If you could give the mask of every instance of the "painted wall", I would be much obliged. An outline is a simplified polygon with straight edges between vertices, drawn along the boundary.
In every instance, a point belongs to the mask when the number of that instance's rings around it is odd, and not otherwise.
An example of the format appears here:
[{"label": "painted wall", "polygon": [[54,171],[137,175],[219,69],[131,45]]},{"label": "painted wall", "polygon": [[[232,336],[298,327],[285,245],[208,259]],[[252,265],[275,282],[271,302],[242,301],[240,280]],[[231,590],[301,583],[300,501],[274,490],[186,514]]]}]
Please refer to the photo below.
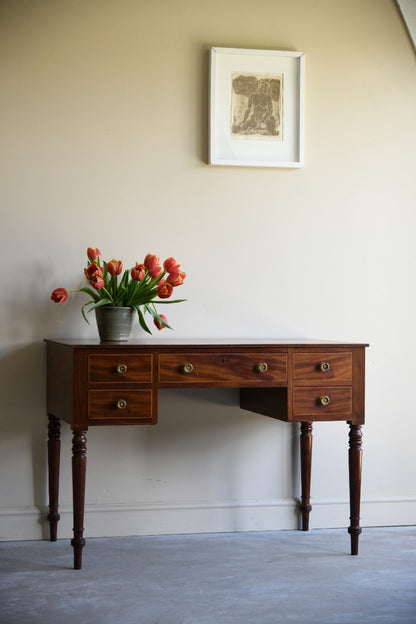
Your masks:
[{"label": "painted wall", "polygon": [[[149,252],[178,258],[189,276],[180,293],[189,300],[168,310],[174,334],[165,330],[155,338],[209,337],[314,338],[371,342],[367,358],[367,424],[364,430],[363,525],[410,524],[416,521],[413,384],[415,377],[415,179],[414,164],[416,92],[414,49],[393,0],[210,0],[117,0],[3,0],[0,4],[1,243],[0,392],[0,537],[8,540],[40,538],[45,535],[46,475],[45,351],[43,337],[94,337],[97,329],[81,320],[81,295],[58,307],[48,300],[52,288],[81,286],[86,247],[98,246],[106,258],[120,258],[130,266]],[[160,424],[156,427],[92,428],[88,435],[86,535],[215,531],[298,527],[294,500],[299,494],[297,427],[238,410],[238,390],[164,390],[160,398]],[[298,170],[207,166],[208,52],[211,46],[298,50],[306,53],[306,165]],[[311,527],[348,525],[347,430],[345,423],[315,424]],[[70,430],[64,423],[61,486],[61,538],[71,533]]]}]

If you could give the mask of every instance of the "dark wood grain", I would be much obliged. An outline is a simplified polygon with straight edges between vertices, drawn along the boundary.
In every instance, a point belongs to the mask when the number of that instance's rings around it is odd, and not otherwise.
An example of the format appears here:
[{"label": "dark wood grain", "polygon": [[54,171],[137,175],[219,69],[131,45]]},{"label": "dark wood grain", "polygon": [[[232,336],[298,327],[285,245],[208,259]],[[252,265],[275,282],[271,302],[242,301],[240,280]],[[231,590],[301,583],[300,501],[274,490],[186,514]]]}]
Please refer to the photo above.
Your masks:
[{"label": "dark wood grain", "polygon": [[[73,433],[73,486],[74,536],[71,542],[74,548],[74,567],[79,570],[82,564],[84,504],[87,455],[86,432],[92,425],[149,425],[157,422],[159,388],[217,388],[240,387],[240,406],[244,409],[284,421],[301,421],[301,471],[302,491],[300,507],[303,531],[309,528],[312,442],[312,421],[328,421],[345,420],[350,423],[349,470],[351,516],[349,529],[352,555],[358,553],[359,517],[361,489],[361,426],[364,422],[365,345],[314,341],[189,341],[162,343],[158,341],[146,341],[117,344],[101,344],[97,341],[47,341],[47,406],[49,418],[48,454],[51,539],[56,539],[56,526],[58,521],[59,461],[59,418],[70,423]],[[321,396],[327,396],[331,399],[327,405],[322,405]],[[187,373],[184,364],[191,364]]]},{"label": "dark wood grain", "polygon": [[328,351],[322,352],[295,352],[293,358],[293,377],[295,385],[318,385],[344,382],[348,383],[352,383],[352,353],[348,352]]},{"label": "dark wood grain", "polygon": [[[265,353],[234,354],[229,352],[217,353],[206,353],[190,352],[181,354],[171,354],[161,353],[160,358],[160,383],[171,382],[178,384],[200,384],[206,382],[213,382],[218,386],[225,385],[231,383],[239,385],[247,383],[262,384],[266,382],[285,382],[287,378],[287,357],[286,353],[281,354]],[[191,364],[193,372],[187,373],[182,368],[187,364]],[[263,372],[258,371],[258,365],[267,365],[267,370]]]}]

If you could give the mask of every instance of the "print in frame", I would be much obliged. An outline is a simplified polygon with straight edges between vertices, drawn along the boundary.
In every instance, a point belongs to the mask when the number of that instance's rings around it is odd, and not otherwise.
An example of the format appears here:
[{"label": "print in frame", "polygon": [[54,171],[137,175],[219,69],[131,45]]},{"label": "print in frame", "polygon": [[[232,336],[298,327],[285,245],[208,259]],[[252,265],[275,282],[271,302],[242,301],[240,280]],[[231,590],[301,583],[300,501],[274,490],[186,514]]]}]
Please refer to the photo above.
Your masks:
[{"label": "print in frame", "polygon": [[304,54],[299,52],[222,48],[211,48],[210,55],[210,145],[209,164],[269,167],[301,167],[303,163],[304,103]]}]

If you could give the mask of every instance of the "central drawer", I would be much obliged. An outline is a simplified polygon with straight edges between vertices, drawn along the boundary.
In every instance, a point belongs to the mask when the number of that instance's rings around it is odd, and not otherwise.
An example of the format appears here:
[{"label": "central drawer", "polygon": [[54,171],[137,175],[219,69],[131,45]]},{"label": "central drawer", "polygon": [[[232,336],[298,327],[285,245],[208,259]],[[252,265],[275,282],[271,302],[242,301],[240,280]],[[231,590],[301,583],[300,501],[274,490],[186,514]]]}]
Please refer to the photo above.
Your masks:
[{"label": "central drawer", "polygon": [[262,353],[239,354],[217,353],[188,353],[179,354],[161,354],[159,360],[159,379],[161,383],[184,383],[184,384],[217,382],[227,384],[239,384],[261,382],[285,382],[287,378],[287,353],[281,353],[266,355]]}]

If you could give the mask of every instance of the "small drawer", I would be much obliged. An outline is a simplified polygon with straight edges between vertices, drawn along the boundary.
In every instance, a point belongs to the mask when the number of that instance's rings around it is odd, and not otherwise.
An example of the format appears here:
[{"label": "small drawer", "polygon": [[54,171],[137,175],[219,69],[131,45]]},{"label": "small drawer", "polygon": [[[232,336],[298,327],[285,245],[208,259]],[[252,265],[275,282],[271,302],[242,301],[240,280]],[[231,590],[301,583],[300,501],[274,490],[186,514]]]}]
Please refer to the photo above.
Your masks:
[{"label": "small drawer", "polygon": [[318,386],[314,387],[300,387],[294,388],[293,395],[293,414],[296,416],[310,417],[319,420],[329,419],[334,420],[334,416],[339,416],[341,420],[352,414],[352,387]]},{"label": "small drawer", "polygon": [[119,383],[152,383],[152,354],[146,354],[134,355],[133,354],[115,354],[90,355],[88,363],[89,379],[90,383]]},{"label": "small drawer", "polygon": [[317,384],[325,384],[328,382],[339,382],[344,381],[351,384],[352,378],[352,356],[351,352],[321,352],[313,353],[310,352],[306,353],[295,353],[293,357],[293,377],[295,385],[302,384],[312,385]]},{"label": "small drawer", "polygon": [[185,354],[160,354],[160,383],[167,383],[171,382],[188,384],[197,383],[211,383],[218,382],[224,384],[237,384],[261,382],[285,382],[287,378],[287,353],[266,355],[262,354],[219,354],[205,353]]},{"label": "small drawer", "polygon": [[88,417],[92,424],[110,424],[110,421],[117,423],[125,422],[133,424],[149,424],[153,423],[152,414],[152,393],[151,389],[141,390],[110,389],[112,390],[90,390],[88,402]]}]

